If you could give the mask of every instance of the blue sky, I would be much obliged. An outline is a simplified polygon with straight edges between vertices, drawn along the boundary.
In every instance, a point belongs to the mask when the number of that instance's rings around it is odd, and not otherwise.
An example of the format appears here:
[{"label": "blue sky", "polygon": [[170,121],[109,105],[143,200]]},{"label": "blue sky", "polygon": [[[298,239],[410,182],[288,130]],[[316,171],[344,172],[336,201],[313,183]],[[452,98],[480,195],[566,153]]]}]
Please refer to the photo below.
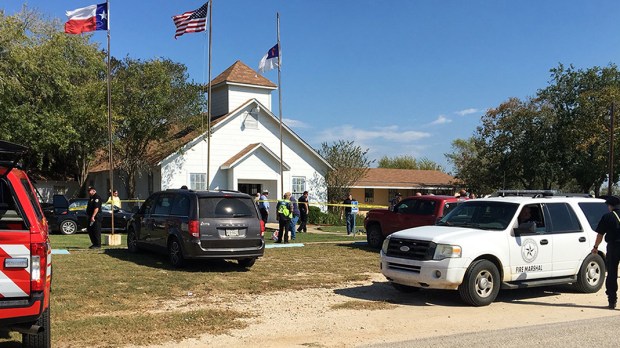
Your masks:
[{"label": "blue sky", "polygon": [[[312,146],[318,148],[323,141],[351,140],[369,150],[369,159],[378,159],[383,156],[409,155],[428,158],[451,170],[443,154],[451,151],[452,140],[471,136],[485,111],[512,97],[526,98],[547,85],[549,70],[561,63],[581,68],[617,63],[620,52],[620,2],[609,0],[594,1],[556,0],[491,1],[351,0],[214,0],[212,78],[240,59],[255,70],[261,58],[276,41],[276,11],[281,17],[283,111],[285,122]],[[201,7],[203,0],[166,1],[162,0],[139,1],[111,0],[111,18],[112,56],[146,59],[164,57],[187,65],[191,79],[202,83],[207,81],[206,33],[187,34],[175,40],[171,16]],[[4,0],[0,8],[13,15],[24,3],[49,17],[65,21],[64,11],[95,4],[97,0],[26,1]],[[93,40],[105,45],[105,31],[93,34]],[[277,83],[277,71],[269,71],[264,76]],[[277,93],[273,94],[274,111],[277,115]]]}]

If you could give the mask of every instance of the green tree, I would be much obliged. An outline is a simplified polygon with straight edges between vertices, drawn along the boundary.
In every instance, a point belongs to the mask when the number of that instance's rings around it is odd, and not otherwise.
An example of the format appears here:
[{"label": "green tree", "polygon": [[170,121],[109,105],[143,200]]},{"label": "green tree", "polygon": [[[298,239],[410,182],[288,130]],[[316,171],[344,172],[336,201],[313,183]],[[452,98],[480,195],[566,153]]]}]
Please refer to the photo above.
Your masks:
[{"label": "green tree", "polygon": [[156,146],[157,142],[165,140],[174,125],[191,123],[204,107],[204,98],[201,85],[188,82],[188,74],[184,65],[165,59],[157,59],[145,61],[128,58],[115,62],[113,72],[113,107],[115,114],[115,162],[119,163],[118,167],[122,170],[129,197],[135,197],[135,175],[141,169],[146,168],[149,164],[145,155],[149,146]]},{"label": "green tree", "polygon": [[325,176],[325,180],[328,191],[328,201],[331,203],[340,203],[349,192],[351,187],[367,173],[368,169],[372,162],[367,157],[368,149],[363,149],[352,141],[340,140],[331,144],[323,142],[317,151],[332,167]]},{"label": "green tree", "polygon": [[[551,70],[551,80],[548,86],[538,91],[538,96],[553,108],[557,118],[553,132],[559,136],[554,149],[560,158],[560,164],[567,177],[566,181],[573,179],[577,182],[578,187],[584,192],[592,190],[597,191],[607,177],[608,167],[607,159],[609,144],[609,109],[612,103],[619,101],[620,91],[620,73],[616,66],[612,64],[606,67],[594,67],[583,70],[561,65]],[[619,178],[620,163],[616,162],[614,170],[616,174],[612,181],[617,182]],[[619,148],[616,142],[615,153]],[[617,137],[617,127],[614,131]]]},{"label": "green tree", "polygon": [[[577,190],[583,192],[594,190],[596,194],[607,177],[609,138],[609,106],[620,98],[620,73],[614,64],[604,68],[596,67],[580,70],[560,65],[551,70],[551,81],[547,87],[538,91],[537,96],[524,101],[513,98],[488,111],[481,119],[481,123],[470,141],[460,141],[453,144],[455,152],[446,155],[456,168],[456,176],[470,185],[511,188]],[[615,161],[613,182],[617,182],[620,175],[620,161]],[[614,145],[615,152],[620,151],[617,141]],[[459,161],[464,155],[470,155],[467,160]]]},{"label": "green tree", "polygon": [[378,164],[378,168],[408,169],[421,170],[434,170],[443,171],[442,166],[431,160],[425,157],[421,158],[417,160],[413,156],[407,155],[397,156],[392,157],[384,156],[379,160]]},{"label": "green tree", "polygon": [[469,188],[472,192],[481,193],[487,193],[497,189],[495,182],[489,179],[490,175],[489,170],[489,165],[485,159],[481,154],[483,150],[482,142],[472,136],[467,139],[456,139],[452,141],[452,152],[445,155],[449,163],[451,163],[455,171],[454,176],[465,186]]},{"label": "green tree", "polygon": [[3,121],[0,125],[0,138],[26,144],[32,149],[26,163],[30,168],[55,175],[73,176],[82,184],[95,150],[102,145],[103,140],[92,135],[101,132],[105,125],[102,121],[102,99],[104,63],[102,54],[97,46],[88,42],[89,36],[69,36],[60,31],[60,22],[45,20],[37,11],[24,10],[12,16],[7,16],[0,12],[0,111]]}]

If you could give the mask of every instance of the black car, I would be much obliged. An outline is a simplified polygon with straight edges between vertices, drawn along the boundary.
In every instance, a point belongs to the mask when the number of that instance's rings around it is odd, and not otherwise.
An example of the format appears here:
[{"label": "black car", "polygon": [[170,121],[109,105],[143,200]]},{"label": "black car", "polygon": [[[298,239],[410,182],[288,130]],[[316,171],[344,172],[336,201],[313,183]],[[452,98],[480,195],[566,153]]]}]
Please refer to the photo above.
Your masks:
[{"label": "black car", "polygon": [[[89,198],[73,198],[69,200],[63,195],[53,195],[53,204],[44,209],[44,213],[48,221],[50,231],[55,232],[59,232],[66,235],[75,234],[76,232],[85,231],[89,223],[89,218],[86,213],[86,209]],[[115,231],[121,232],[126,230],[127,224],[133,214],[114,206],[114,221]],[[113,206],[109,204],[102,204],[101,213],[103,218],[102,223],[102,231],[111,231],[111,210]]]},{"label": "black car", "polygon": [[186,259],[236,259],[241,267],[249,268],[255,263],[256,259],[264,254],[264,234],[265,228],[252,197],[246,194],[235,191],[197,191],[181,189],[157,192],[151,195],[134,215],[128,227],[127,242],[129,252],[136,252],[140,249],[147,249],[168,254],[171,264],[176,267],[182,266]]}]

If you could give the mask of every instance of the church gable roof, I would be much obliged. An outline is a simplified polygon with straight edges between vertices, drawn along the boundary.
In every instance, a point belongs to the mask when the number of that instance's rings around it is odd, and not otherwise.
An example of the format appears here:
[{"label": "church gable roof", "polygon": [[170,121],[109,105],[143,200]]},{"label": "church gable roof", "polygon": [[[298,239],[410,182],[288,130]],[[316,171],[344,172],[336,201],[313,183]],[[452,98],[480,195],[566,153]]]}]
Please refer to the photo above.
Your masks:
[{"label": "church gable roof", "polygon": [[227,82],[260,86],[272,88],[276,88],[277,86],[269,80],[262,76],[242,62],[238,60],[226,70],[212,80],[212,87]]}]

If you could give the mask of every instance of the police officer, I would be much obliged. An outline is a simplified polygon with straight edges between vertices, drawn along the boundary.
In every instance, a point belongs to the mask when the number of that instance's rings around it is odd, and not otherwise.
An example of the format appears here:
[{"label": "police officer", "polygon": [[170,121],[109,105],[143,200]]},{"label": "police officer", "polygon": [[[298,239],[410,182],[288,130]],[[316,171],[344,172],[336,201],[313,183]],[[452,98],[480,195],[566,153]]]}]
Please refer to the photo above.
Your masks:
[{"label": "police officer", "polygon": [[88,248],[93,249],[97,249],[101,248],[101,225],[102,217],[101,210],[102,200],[100,196],[96,193],[96,188],[90,185],[89,190],[90,199],[89,199],[86,211],[89,223],[88,228],[87,228],[92,245]]},{"label": "police officer", "polygon": [[617,292],[618,286],[617,282],[618,272],[618,268],[620,261],[620,198],[613,196],[609,196],[605,201],[610,212],[602,216],[596,228],[597,236],[592,251],[593,255],[598,253],[598,248],[604,236],[607,244],[607,252],[606,257],[607,265],[606,294],[608,298],[608,309],[615,309],[617,301]]}]

